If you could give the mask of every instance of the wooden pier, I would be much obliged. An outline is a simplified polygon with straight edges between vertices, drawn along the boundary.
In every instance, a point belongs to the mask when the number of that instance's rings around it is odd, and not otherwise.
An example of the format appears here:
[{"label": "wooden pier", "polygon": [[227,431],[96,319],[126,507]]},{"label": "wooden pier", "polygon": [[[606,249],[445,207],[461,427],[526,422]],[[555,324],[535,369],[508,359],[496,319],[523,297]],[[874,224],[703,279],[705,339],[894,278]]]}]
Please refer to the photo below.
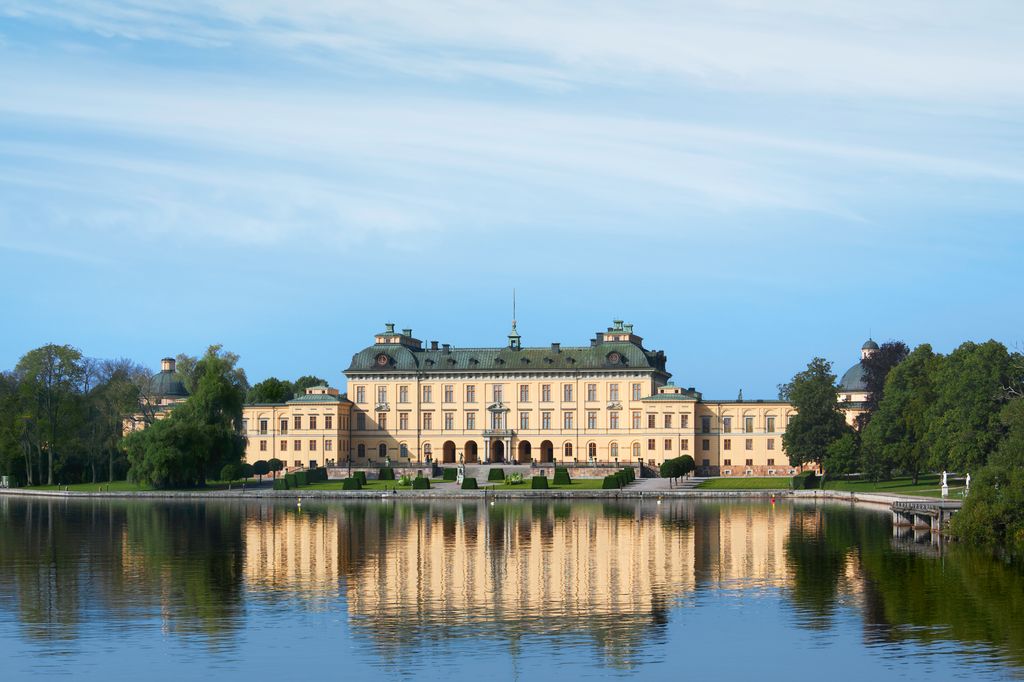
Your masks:
[{"label": "wooden pier", "polygon": [[940,535],[945,525],[949,520],[962,506],[962,501],[954,500],[915,500],[913,501],[899,501],[892,503],[891,508],[894,528],[910,527],[916,530],[928,530],[934,535]]}]

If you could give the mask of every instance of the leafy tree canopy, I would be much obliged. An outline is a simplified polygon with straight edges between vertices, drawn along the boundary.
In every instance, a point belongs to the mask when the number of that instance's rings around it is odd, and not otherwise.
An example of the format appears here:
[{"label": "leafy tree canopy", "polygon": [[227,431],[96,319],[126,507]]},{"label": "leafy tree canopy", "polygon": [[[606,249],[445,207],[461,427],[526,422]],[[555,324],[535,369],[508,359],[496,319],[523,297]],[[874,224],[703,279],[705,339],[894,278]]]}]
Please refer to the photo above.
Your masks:
[{"label": "leafy tree canopy", "polygon": [[829,446],[850,430],[839,407],[835,376],[830,362],[817,356],[808,364],[807,369],[795,375],[792,381],[780,387],[780,396],[790,402],[798,412],[790,420],[783,437],[783,443],[792,466],[799,466],[812,462],[820,464],[825,457]]},{"label": "leafy tree canopy", "polygon": [[295,386],[290,382],[286,380],[281,380],[274,377],[271,377],[256,384],[249,389],[245,402],[252,403],[283,403],[293,398],[296,392]]}]

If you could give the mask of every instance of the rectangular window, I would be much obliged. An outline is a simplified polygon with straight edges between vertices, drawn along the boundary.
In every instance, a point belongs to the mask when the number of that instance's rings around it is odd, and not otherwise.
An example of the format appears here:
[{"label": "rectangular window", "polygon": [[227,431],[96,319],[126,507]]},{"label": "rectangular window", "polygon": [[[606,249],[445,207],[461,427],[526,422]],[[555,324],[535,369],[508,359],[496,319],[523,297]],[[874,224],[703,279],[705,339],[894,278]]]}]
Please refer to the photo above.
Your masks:
[{"label": "rectangular window", "polygon": [[378,417],[378,430],[387,430],[387,413],[380,413]]},{"label": "rectangular window", "polygon": [[282,452],[288,450],[288,442],[285,438],[280,441],[280,448]]},{"label": "rectangular window", "polygon": [[563,402],[573,402],[573,384],[563,384]]},{"label": "rectangular window", "polygon": [[749,466],[753,466],[753,460],[751,459],[746,459],[745,461],[745,465],[749,467]]},{"label": "rectangular window", "polygon": [[744,417],[744,433],[753,433],[754,429],[754,419],[752,416]]},{"label": "rectangular window", "polygon": [[398,403],[409,403],[408,390],[408,386],[399,386],[399,394]]},{"label": "rectangular window", "polygon": [[597,413],[593,411],[588,411],[587,416],[587,429],[597,429]]},{"label": "rectangular window", "polygon": [[664,417],[664,428],[668,429],[673,427],[672,426],[672,415],[670,414],[665,414]]},{"label": "rectangular window", "polygon": [[611,411],[609,414],[609,429],[614,430],[619,428],[619,415],[617,411]]},{"label": "rectangular window", "polygon": [[650,430],[656,428],[656,414],[648,414],[648,423],[647,425]]},{"label": "rectangular window", "polygon": [[731,433],[731,426],[732,422],[731,417],[723,417],[722,422],[722,428],[724,433]]},{"label": "rectangular window", "polygon": [[731,448],[731,439],[724,439],[723,442],[723,449],[726,450],[730,450]]},{"label": "rectangular window", "polygon": [[503,402],[503,385],[499,384],[492,385],[492,402]]},{"label": "rectangular window", "polygon": [[609,392],[609,401],[619,401],[619,384],[610,384],[608,388]]},{"label": "rectangular window", "polygon": [[702,451],[709,451],[710,449],[710,440],[708,439],[702,439]]},{"label": "rectangular window", "polygon": [[317,441],[315,440],[310,440],[309,443],[309,451],[316,451],[317,449]]},{"label": "rectangular window", "polygon": [[475,424],[476,412],[470,412],[466,414],[466,428],[469,430],[473,430],[476,428]]},{"label": "rectangular window", "polygon": [[731,466],[731,459],[727,459],[723,460],[723,465],[726,466]]},{"label": "rectangular window", "polygon": [[656,440],[652,438],[653,439],[648,439],[647,444],[647,449],[650,451],[654,451],[656,448]]},{"label": "rectangular window", "polygon": [[466,386],[465,391],[465,402],[470,403],[475,403],[475,385],[470,384]]},{"label": "rectangular window", "polygon": [[262,435],[266,435],[268,431],[268,420],[260,420],[259,425],[259,433]]},{"label": "rectangular window", "polygon": [[771,458],[770,457],[767,461],[768,466],[774,466],[775,462],[775,460]]},{"label": "rectangular window", "polygon": [[711,433],[711,416],[701,416],[701,433]]},{"label": "rectangular window", "polygon": [[667,452],[672,450],[672,439],[665,439],[664,442],[664,448]]},{"label": "rectangular window", "polygon": [[301,450],[301,440],[295,439],[293,443],[293,448],[296,452]]},{"label": "rectangular window", "polygon": [[426,430],[432,430],[432,413],[423,413],[422,417],[423,429]]},{"label": "rectangular window", "polygon": [[550,384],[543,384],[541,387],[541,402],[551,402],[551,388]]},{"label": "rectangular window", "polygon": [[454,430],[454,414],[450,412],[446,412],[444,415],[444,430]]},{"label": "rectangular window", "polygon": [[563,429],[569,430],[573,428],[573,412],[563,412]]},{"label": "rectangular window", "polygon": [[690,448],[689,447],[688,439],[681,439],[680,444],[680,450],[682,451],[686,451]]},{"label": "rectangular window", "polygon": [[366,430],[366,413],[357,413],[356,420],[356,430]]},{"label": "rectangular window", "polygon": [[356,403],[365,403],[366,401],[365,390],[365,386],[357,386],[355,391],[356,395]]},{"label": "rectangular window", "polygon": [[688,428],[688,419],[689,415],[685,414],[681,414],[683,415],[680,415],[681,419],[681,428],[685,429]]},{"label": "rectangular window", "polygon": [[767,416],[766,419],[766,432],[771,433],[775,432],[775,416]]},{"label": "rectangular window", "polygon": [[422,402],[427,403],[432,403],[432,386],[428,385],[424,385],[422,388]]},{"label": "rectangular window", "polygon": [[754,449],[753,448],[753,439],[749,438],[745,439],[745,449],[749,451]]},{"label": "rectangular window", "polygon": [[404,412],[399,414],[399,426],[400,430],[407,430],[409,422],[409,417],[408,413]]},{"label": "rectangular window", "polygon": [[520,429],[525,430],[529,429],[529,412],[520,412]]},{"label": "rectangular window", "polygon": [[767,451],[768,450],[774,450],[775,440],[774,438],[768,438],[766,444]]},{"label": "rectangular window", "polygon": [[702,462],[702,466],[705,467],[709,467],[710,465],[710,460],[708,459],[703,459]]},{"label": "rectangular window", "polygon": [[377,389],[377,403],[383,404],[387,402],[387,391],[386,386],[378,386]]},{"label": "rectangular window", "polygon": [[519,387],[519,402],[529,402],[529,385],[525,384],[521,384]]},{"label": "rectangular window", "polygon": [[444,385],[443,403],[454,403],[454,389],[453,385]]},{"label": "rectangular window", "polygon": [[586,388],[587,392],[587,396],[586,400],[589,402],[593,402],[597,400],[597,384],[592,383],[588,383]]},{"label": "rectangular window", "polygon": [[316,415],[309,415],[309,430],[317,430],[317,422],[318,420]]},{"label": "rectangular window", "polygon": [[329,430],[333,429],[333,415],[325,415],[325,429]]},{"label": "rectangular window", "polygon": [[301,415],[293,415],[293,426],[295,430],[301,430]]},{"label": "rectangular window", "polygon": [[333,447],[332,440],[328,439],[329,440],[325,440],[325,442],[324,447],[325,451],[332,451]]},{"label": "rectangular window", "polygon": [[632,400],[640,400],[641,398],[642,385],[638,383],[631,384],[631,392]]},{"label": "rectangular window", "polygon": [[551,430],[551,412],[541,412],[541,430]]},{"label": "rectangular window", "polygon": [[248,432],[248,419],[243,418],[242,423],[242,429],[243,433],[244,433]]},{"label": "rectangular window", "polygon": [[262,440],[260,441],[260,445],[259,447],[260,451],[266,451],[267,449],[267,442],[266,440]]},{"label": "rectangular window", "polygon": [[632,412],[632,428],[638,431],[641,427],[641,412]]}]

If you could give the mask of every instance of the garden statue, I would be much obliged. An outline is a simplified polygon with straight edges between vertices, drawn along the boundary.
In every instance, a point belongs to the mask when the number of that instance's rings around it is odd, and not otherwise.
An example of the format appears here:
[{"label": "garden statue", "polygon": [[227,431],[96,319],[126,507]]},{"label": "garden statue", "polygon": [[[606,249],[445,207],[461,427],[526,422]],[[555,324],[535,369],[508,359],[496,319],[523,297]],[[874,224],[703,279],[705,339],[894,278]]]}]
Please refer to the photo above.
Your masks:
[{"label": "garden statue", "polygon": [[947,472],[943,469],[942,476],[941,494],[943,498],[948,497],[948,487]]}]

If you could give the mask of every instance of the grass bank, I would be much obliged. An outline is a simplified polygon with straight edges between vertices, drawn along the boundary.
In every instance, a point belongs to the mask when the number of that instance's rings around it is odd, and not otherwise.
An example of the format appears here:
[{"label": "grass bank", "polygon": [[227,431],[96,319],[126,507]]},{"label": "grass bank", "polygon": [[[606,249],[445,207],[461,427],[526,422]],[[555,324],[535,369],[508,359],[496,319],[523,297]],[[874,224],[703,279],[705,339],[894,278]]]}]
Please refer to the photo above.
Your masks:
[{"label": "grass bank", "polygon": [[[61,491],[66,490],[70,492],[140,492],[157,490],[151,486],[127,481],[115,481],[111,482],[69,484],[65,485],[49,485],[25,487],[24,490],[35,491]],[[226,490],[230,487],[228,482],[218,481],[208,481],[205,487],[175,488],[171,490]],[[245,484],[250,486],[260,483],[256,478],[244,481]],[[241,487],[242,481],[236,481],[229,484],[232,489]],[[271,480],[265,477],[264,481]]]},{"label": "grass bank", "polygon": [[[910,477],[900,477],[887,481],[874,482],[866,480],[825,480],[825,489],[858,493],[875,493],[909,495],[932,497],[941,497],[941,474],[927,474],[919,477],[917,485]],[[959,479],[949,479],[949,498],[960,498],[964,489],[963,482]]]},{"label": "grass bank", "polygon": [[[603,479],[579,479],[573,480],[569,485],[555,485],[552,479],[548,478],[548,489],[557,490],[593,490],[602,488]],[[488,488],[495,491],[514,490],[529,490],[531,485],[530,479],[526,479],[522,483],[516,484],[512,484],[508,482],[500,483],[486,483],[481,485],[481,488]]]},{"label": "grass bank", "polygon": [[697,488],[703,490],[768,490],[789,489],[792,485],[789,477],[731,477],[729,478],[713,478],[701,483]]}]

